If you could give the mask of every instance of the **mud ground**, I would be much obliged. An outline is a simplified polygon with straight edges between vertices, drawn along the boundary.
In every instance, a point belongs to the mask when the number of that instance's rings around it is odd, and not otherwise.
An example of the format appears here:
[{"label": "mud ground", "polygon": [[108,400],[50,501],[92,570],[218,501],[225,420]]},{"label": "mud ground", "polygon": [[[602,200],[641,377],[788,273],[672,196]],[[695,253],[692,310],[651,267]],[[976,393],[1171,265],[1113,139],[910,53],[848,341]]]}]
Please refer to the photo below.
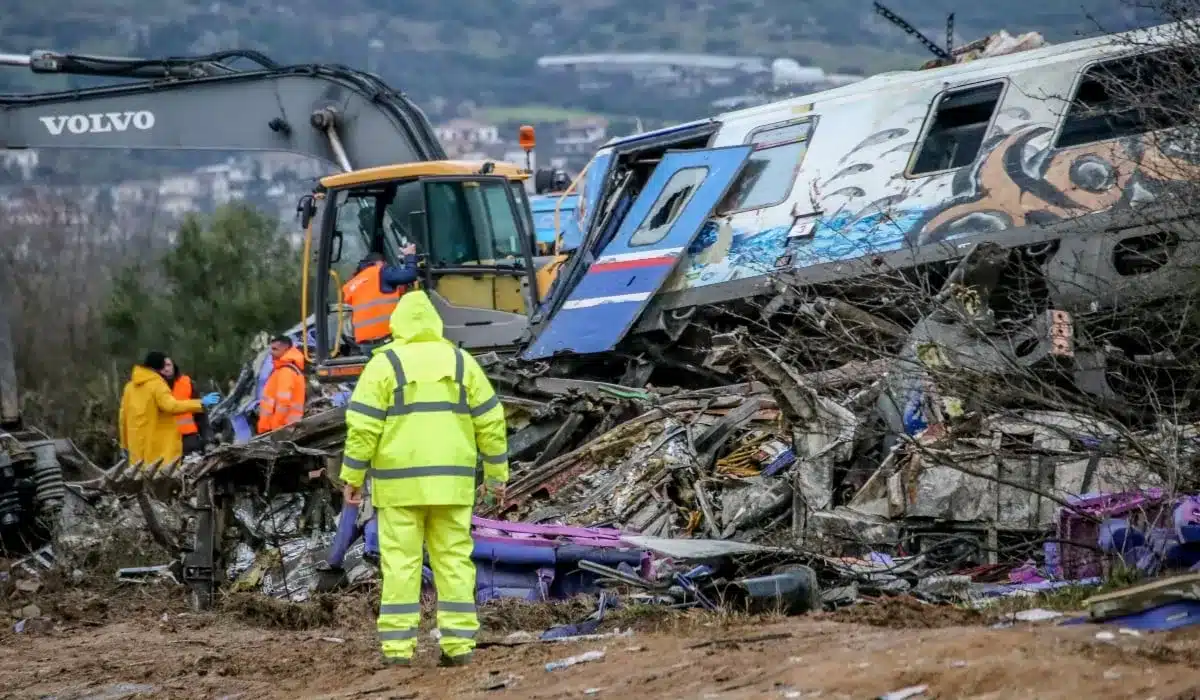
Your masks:
[{"label": "mud ground", "polygon": [[[1101,628],[1019,624],[1006,629],[992,629],[993,620],[972,612],[902,600],[803,618],[762,618],[628,611],[608,624],[634,629],[632,636],[585,642],[481,647],[473,667],[437,669],[435,643],[423,638],[415,669],[384,669],[378,662],[368,597],[329,599],[301,608],[285,608],[252,596],[227,599],[217,613],[191,615],[172,589],[157,586],[100,593],[72,589],[38,601],[45,618],[15,634],[10,619],[0,631],[0,698],[54,698],[61,700],[136,698],[441,698],[870,698],[909,686],[928,685],[928,698],[1040,699],[1127,698],[1169,700],[1200,697],[1200,629],[1137,636],[1119,634],[1107,641],[1095,638]],[[577,617],[585,604],[553,608],[513,605],[488,610],[484,640],[498,641],[515,628],[538,632],[544,625]],[[548,673],[544,663],[601,648],[604,659]]]}]

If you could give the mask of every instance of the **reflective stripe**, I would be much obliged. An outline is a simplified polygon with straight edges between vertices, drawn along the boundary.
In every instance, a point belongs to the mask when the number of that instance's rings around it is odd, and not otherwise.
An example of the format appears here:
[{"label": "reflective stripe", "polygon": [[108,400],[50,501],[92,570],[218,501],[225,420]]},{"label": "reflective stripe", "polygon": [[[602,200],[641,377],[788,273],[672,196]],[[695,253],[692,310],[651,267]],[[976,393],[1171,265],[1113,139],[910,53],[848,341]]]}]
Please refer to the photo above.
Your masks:
[{"label": "reflective stripe", "polygon": [[407,384],[406,376],[401,362],[398,356],[394,351],[389,350],[384,353],[391,365],[396,379],[396,392],[402,402],[402,391],[403,386]]},{"label": "reflective stripe", "polygon": [[293,396],[292,392],[276,392],[274,398],[277,400],[292,400]]},{"label": "reflective stripe", "polygon": [[491,398],[485,401],[477,407],[470,409],[470,415],[473,417],[478,417],[485,414],[500,404],[499,396],[494,394]]},{"label": "reflective stripe", "polygon": [[502,464],[508,461],[508,456],[507,452],[500,455],[490,456],[492,455],[480,455],[481,461],[491,464]]},{"label": "reflective stripe", "polygon": [[436,401],[432,402],[416,402],[408,404],[394,405],[386,412],[388,417],[394,416],[407,415],[415,413],[448,412],[466,415],[468,412],[461,403],[444,401]]},{"label": "reflective stripe", "polygon": [[421,608],[420,603],[407,603],[403,604],[380,604],[380,615],[397,615],[419,613]]},{"label": "reflective stripe", "polygon": [[454,380],[459,388],[459,397],[457,403],[445,401],[405,402],[403,390],[408,383],[400,357],[391,349],[384,353],[392,367],[396,381],[393,404],[387,411],[386,417],[407,415],[415,413],[444,412],[463,414],[470,414],[464,380],[465,376],[465,361],[463,352],[455,347],[455,363]]},{"label": "reflective stripe", "polygon": [[476,630],[470,630],[447,628],[439,628],[439,630],[443,636],[467,639],[473,639],[476,634]]},{"label": "reflective stripe", "polygon": [[465,361],[463,351],[455,347],[455,357],[456,361],[455,368],[455,381],[459,387],[459,393],[458,402],[463,412],[469,414],[470,408],[464,380],[465,378]]},{"label": "reflective stripe", "polygon": [[357,469],[361,470],[369,467],[369,460],[362,460],[347,456],[344,455],[343,460],[343,465],[351,468],[352,469]]},{"label": "reflective stripe", "polygon": [[181,436],[186,436],[199,433],[198,427],[194,419],[192,414],[181,414],[175,416],[175,423],[178,431]]},{"label": "reflective stripe", "polygon": [[379,420],[384,420],[387,416],[387,412],[381,409],[369,406],[360,402],[352,402],[347,406],[347,411],[359,413],[371,418]]},{"label": "reflective stripe", "polygon": [[417,478],[429,476],[445,476],[466,477],[474,479],[476,471],[476,467],[454,466],[425,466],[421,467],[372,468],[371,477],[378,479],[396,479]]},{"label": "reflective stripe", "polygon": [[411,639],[418,637],[418,629],[409,629],[407,630],[400,630],[378,631],[378,636],[381,641],[389,641]]},{"label": "reflective stripe", "polygon": [[389,304],[394,305],[398,303],[398,298],[382,298],[374,300],[355,304],[351,304],[352,311],[360,311],[379,306]]},{"label": "reflective stripe", "polygon": [[393,312],[389,310],[385,310],[379,313],[366,316],[360,316],[355,323],[356,328],[366,328],[377,324],[388,323],[390,332],[390,318]]},{"label": "reflective stripe", "polygon": [[464,613],[472,613],[476,612],[476,606],[474,602],[459,603],[461,602],[438,601],[437,608],[440,611]]}]

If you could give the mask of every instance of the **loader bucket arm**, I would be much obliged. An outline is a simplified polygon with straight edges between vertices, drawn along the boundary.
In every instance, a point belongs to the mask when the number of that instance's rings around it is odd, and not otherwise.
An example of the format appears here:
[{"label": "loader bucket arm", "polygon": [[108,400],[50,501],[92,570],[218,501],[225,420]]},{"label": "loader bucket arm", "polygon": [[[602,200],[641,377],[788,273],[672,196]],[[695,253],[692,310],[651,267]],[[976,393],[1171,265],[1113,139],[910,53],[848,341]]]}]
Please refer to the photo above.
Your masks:
[{"label": "loader bucket arm", "polygon": [[[0,54],[0,66],[25,67],[35,72],[132,78],[130,82],[86,89],[32,94],[0,94],[0,148],[95,148],[172,150],[275,151],[296,153],[323,160],[345,170],[446,158],[427,118],[411,100],[373,75],[338,65],[280,66],[257,54],[236,51],[204,57],[154,60],[106,58],[37,51],[29,57]],[[235,57],[256,62],[249,68],[235,68],[228,62]]]},{"label": "loader bucket arm", "polygon": [[[0,54],[0,67],[41,73],[111,77],[124,82],[85,89],[27,94],[0,94],[0,149],[91,149],[262,151],[291,152],[324,161],[346,171],[446,158],[429,120],[410,99],[371,74],[339,65],[318,64],[282,66],[253,51],[229,51],[205,56],[155,59],[119,58],[39,51],[26,55]],[[0,424],[11,424],[20,420],[11,336],[4,314],[12,306],[0,283]]]}]

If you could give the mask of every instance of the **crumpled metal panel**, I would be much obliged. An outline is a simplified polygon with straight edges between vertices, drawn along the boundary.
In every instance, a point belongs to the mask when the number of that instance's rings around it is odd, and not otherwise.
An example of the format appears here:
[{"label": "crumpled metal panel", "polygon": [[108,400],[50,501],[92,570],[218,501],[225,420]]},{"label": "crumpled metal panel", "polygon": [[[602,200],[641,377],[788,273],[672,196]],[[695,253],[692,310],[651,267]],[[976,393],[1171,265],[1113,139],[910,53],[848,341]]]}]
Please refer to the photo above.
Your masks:
[{"label": "crumpled metal panel", "polygon": [[260,540],[276,540],[295,536],[300,532],[301,516],[305,508],[305,495],[298,493],[280,494],[271,499],[267,507],[260,510],[263,502],[250,496],[238,496],[232,509],[236,520],[253,538]]},{"label": "crumpled metal panel", "polygon": [[318,572],[315,567],[332,542],[332,535],[326,533],[314,538],[297,538],[281,543],[277,550],[281,561],[280,565],[270,567],[262,576],[262,591],[272,597],[289,599],[294,602],[302,602],[308,600],[317,580]]},{"label": "crumpled metal panel", "polygon": [[792,489],[786,479],[770,477],[753,477],[739,480],[727,486],[720,498],[723,524],[726,536],[742,526],[767,520],[788,507],[792,499]]},{"label": "crumpled metal panel", "polygon": [[569,524],[589,524],[597,522],[615,522],[636,529],[644,529],[657,520],[663,511],[655,495],[656,486],[669,477],[671,471],[690,466],[694,458],[688,447],[687,433],[675,418],[664,418],[649,424],[630,444],[637,445],[632,450],[612,457],[577,475],[531,512],[528,519],[534,522],[551,519]]}]

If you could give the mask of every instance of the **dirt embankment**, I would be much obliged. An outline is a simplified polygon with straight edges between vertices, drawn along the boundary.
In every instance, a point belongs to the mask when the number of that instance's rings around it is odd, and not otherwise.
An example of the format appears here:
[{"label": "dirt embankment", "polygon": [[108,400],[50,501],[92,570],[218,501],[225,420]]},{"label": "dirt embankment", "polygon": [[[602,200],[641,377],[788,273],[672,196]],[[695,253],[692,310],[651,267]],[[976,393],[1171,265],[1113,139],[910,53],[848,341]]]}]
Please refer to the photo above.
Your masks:
[{"label": "dirt embankment", "polygon": [[[155,586],[91,592],[68,588],[38,602],[48,620],[15,634],[9,621],[0,635],[0,698],[54,697],[60,700],[141,697],[188,698],[559,698],[870,698],[907,686],[928,685],[930,698],[1128,698],[1168,700],[1200,697],[1200,629],[1144,636],[1118,635],[1111,641],[1096,640],[1097,627],[1063,628],[1024,625],[993,630],[979,614],[897,601],[830,614],[795,619],[728,617],[632,609],[613,616],[607,627],[635,628],[632,636],[588,642],[485,646],[471,668],[436,669],[436,646],[423,638],[416,669],[383,669],[378,662],[369,597],[331,598],[298,608],[254,597],[230,597],[215,614],[191,615],[173,589]],[[516,628],[536,632],[550,624],[579,619],[585,603],[547,607],[507,603],[485,611],[486,641],[497,641]],[[599,648],[605,651],[604,659],[549,673],[544,663]]]}]

